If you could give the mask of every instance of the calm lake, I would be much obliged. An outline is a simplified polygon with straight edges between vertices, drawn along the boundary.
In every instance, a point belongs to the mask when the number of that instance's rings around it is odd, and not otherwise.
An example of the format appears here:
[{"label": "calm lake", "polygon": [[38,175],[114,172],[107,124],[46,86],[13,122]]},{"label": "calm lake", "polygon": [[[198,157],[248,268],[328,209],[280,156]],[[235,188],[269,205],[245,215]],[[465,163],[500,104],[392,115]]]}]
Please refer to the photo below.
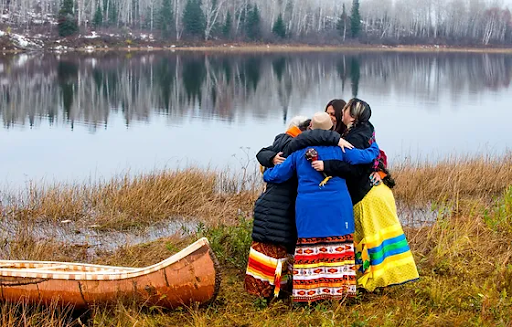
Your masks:
[{"label": "calm lake", "polygon": [[22,187],[28,183],[93,182],[128,172],[132,174],[167,168],[202,167],[240,169],[255,160],[254,155],[260,148],[271,144],[275,135],[284,131],[289,120],[296,115],[309,115],[322,110],[330,99],[358,97],[370,103],[378,142],[388,155],[391,164],[407,160],[438,160],[454,155],[501,154],[509,150],[512,143],[511,123],[512,117],[512,56],[503,54],[429,53],[288,53],[262,54],[166,52],[110,53],[29,54],[0,56],[0,169],[0,190]]}]

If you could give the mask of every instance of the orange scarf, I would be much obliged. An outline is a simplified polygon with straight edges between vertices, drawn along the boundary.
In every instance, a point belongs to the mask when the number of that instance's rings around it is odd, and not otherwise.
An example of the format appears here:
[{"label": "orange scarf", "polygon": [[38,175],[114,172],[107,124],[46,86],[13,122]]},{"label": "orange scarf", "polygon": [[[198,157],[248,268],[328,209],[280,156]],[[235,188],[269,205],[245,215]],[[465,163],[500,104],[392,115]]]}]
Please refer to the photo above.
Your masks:
[{"label": "orange scarf", "polygon": [[[296,126],[294,126],[290,128],[286,131],[286,134],[292,136],[290,137],[295,137],[299,135],[299,134],[303,132]],[[263,173],[264,173],[265,169],[265,167],[261,165],[260,166],[260,172]]]},{"label": "orange scarf", "polygon": [[302,131],[296,126],[294,126],[290,128],[286,131],[286,134],[291,135],[289,136],[295,137],[299,135]]}]

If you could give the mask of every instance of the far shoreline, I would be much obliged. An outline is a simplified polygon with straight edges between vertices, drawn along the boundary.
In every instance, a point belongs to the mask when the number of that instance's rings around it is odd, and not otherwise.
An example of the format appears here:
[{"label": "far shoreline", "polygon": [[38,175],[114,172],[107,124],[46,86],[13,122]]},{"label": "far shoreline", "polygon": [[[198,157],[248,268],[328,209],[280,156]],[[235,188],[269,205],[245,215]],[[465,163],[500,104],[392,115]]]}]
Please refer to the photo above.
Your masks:
[{"label": "far shoreline", "polygon": [[[499,53],[512,54],[512,48],[488,48],[464,47],[438,46],[440,47],[421,45],[408,46],[364,45],[342,45],[336,46],[330,45],[326,46],[318,45],[253,45],[248,44],[239,46],[235,45],[217,46],[204,46],[176,47],[171,49],[183,51],[221,51],[228,52],[232,51],[247,52],[428,52],[434,53],[443,52],[478,53]],[[161,49],[167,50],[165,47]]]},{"label": "far shoreline", "polygon": [[421,45],[399,45],[395,46],[379,45],[319,45],[297,44],[251,44],[228,43],[224,44],[185,45],[155,46],[147,44],[129,46],[96,46],[92,44],[78,47],[52,48],[48,46],[40,49],[6,49],[1,51],[2,55],[12,54],[42,52],[46,53],[83,52],[91,53],[98,52],[133,52],[168,51],[175,52],[179,51],[186,52],[221,52],[228,53],[232,52],[245,53],[281,53],[285,52],[294,53],[317,52],[391,52],[414,53],[477,53],[500,54],[512,54],[512,48],[476,47],[443,46]]}]

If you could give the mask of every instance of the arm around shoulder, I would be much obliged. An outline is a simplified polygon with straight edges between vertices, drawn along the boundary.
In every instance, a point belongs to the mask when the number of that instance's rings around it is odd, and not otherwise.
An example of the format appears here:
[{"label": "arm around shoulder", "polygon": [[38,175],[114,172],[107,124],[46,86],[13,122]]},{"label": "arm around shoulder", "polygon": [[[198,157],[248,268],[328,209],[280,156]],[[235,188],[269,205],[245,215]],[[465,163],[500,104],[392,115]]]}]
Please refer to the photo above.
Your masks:
[{"label": "arm around shoulder", "polygon": [[270,169],[266,170],[263,176],[265,182],[270,183],[282,183],[294,176],[295,172],[295,154],[290,155],[282,164],[279,164]]},{"label": "arm around shoulder", "polygon": [[302,133],[295,137],[287,146],[283,152],[285,156],[286,156],[298,150],[300,150],[310,146],[318,145],[322,145],[329,146],[329,145],[336,146],[341,138],[340,134],[334,131],[318,130],[310,130]]},{"label": "arm around shoulder", "polygon": [[346,150],[344,156],[344,160],[350,164],[354,165],[359,164],[365,164],[372,163],[379,155],[379,148],[377,142],[373,142],[369,148],[365,149],[359,149],[355,148]]}]

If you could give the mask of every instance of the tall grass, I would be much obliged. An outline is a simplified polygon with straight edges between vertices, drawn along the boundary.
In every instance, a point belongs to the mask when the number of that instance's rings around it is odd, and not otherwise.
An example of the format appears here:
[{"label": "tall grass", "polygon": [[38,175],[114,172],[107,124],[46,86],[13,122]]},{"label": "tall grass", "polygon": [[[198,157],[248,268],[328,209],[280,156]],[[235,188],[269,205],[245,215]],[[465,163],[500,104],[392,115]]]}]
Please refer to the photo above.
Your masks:
[{"label": "tall grass", "polygon": [[512,151],[501,157],[486,155],[475,157],[450,157],[436,163],[424,162],[414,162],[406,161],[391,168],[397,184],[394,189],[395,197],[403,202],[411,204],[422,204],[449,200],[454,201],[480,199],[488,200],[502,193],[510,184],[512,180]]},{"label": "tall grass", "polygon": [[189,169],[182,171],[161,171],[133,177],[125,176],[113,179],[107,182],[94,185],[57,185],[46,187],[38,187],[31,184],[25,192],[16,197],[11,195],[11,200],[3,209],[5,217],[19,221],[54,221],[71,220],[90,225],[100,225],[104,228],[123,229],[178,217],[187,217],[214,223],[226,223],[236,217],[239,210],[248,211],[258,191],[257,187],[251,186],[247,180],[238,181],[235,177],[212,171],[201,171],[197,169]]},{"label": "tall grass", "polygon": [[52,303],[49,307],[36,306],[32,306],[22,303],[2,303],[0,306],[0,326],[5,327],[36,326],[46,327],[65,326],[83,326],[82,319],[85,319],[77,312],[73,312],[72,307],[62,307]]},{"label": "tall grass", "polygon": [[[79,320],[61,308],[30,308],[12,304],[2,304],[2,326],[294,326],[512,326],[512,157],[508,155],[494,159],[488,157],[449,159],[436,164],[420,163],[396,166],[392,171],[397,181],[394,192],[398,200],[413,206],[431,205],[442,209],[435,221],[420,228],[405,227],[405,231],[420,272],[420,280],[406,285],[391,287],[371,293],[359,294],[354,301],[327,302],[297,307],[279,301],[268,307],[255,297],[243,292],[243,279],[252,228],[251,208],[262,186],[256,183],[240,187],[238,183],[216,172],[193,170],[159,172],[132,178],[117,178],[103,184],[39,189],[33,186],[27,196],[3,206],[3,219],[15,219],[23,222],[14,232],[18,237],[1,241],[0,255],[6,258],[89,262],[125,266],[143,266],[155,263],[178,251],[199,236],[207,236],[222,265],[223,278],[219,298],[208,307],[185,307],[171,311],[155,308],[139,308],[120,304],[113,307],[95,307],[90,310],[90,319]],[[203,222],[189,237],[172,236],[150,243],[123,247],[114,252],[101,250],[95,258],[88,257],[85,249],[68,244],[34,238],[29,231],[38,220],[59,220],[64,218],[82,220],[86,223],[100,223],[109,228],[120,228],[167,219],[175,216],[190,217]]]}]

